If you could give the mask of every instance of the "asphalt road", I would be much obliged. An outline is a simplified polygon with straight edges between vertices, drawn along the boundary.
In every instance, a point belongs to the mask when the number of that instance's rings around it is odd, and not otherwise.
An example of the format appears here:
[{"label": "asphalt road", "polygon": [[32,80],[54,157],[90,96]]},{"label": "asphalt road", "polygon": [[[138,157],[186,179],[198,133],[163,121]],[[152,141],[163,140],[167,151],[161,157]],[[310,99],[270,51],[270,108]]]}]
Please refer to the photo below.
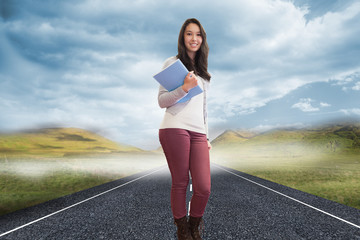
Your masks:
[{"label": "asphalt road", "polygon": [[[176,239],[176,228],[173,222],[170,206],[170,193],[171,181],[168,169],[164,167],[141,173],[70,195],[12,213],[0,217],[0,239],[172,239]],[[360,239],[360,211],[331,201],[308,194],[231,169],[212,164],[212,192],[204,215],[205,223],[204,239],[334,239]],[[188,200],[191,193],[189,188]]]}]

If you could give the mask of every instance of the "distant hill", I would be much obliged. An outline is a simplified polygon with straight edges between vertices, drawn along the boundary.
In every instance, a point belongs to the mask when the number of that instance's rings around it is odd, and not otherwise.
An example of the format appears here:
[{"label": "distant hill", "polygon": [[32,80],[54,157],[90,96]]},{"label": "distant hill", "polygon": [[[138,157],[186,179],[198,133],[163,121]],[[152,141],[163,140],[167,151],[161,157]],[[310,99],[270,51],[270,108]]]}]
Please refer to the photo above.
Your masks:
[{"label": "distant hill", "polygon": [[120,152],[138,152],[142,151],[141,149],[131,146],[116,143],[99,135],[86,130],[75,128],[49,128],[45,129],[9,134],[0,134],[0,154],[5,154],[9,156],[16,155],[34,155],[57,156],[65,156],[75,154],[113,153]]},{"label": "distant hill", "polygon": [[218,145],[232,143],[238,143],[246,141],[251,138],[255,137],[256,135],[257,134],[249,131],[241,130],[227,130],[221,134],[215,139],[210,143],[215,146]]},{"label": "distant hill", "polygon": [[222,149],[227,148],[265,146],[287,146],[299,144],[315,149],[335,152],[336,151],[346,151],[351,152],[356,151],[360,151],[360,124],[356,123],[350,124],[336,124],[320,126],[312,128],[296,129],[277,129],[259,134],[252,134],[245,131],[240,131],[227,130],[211,142],[214,148]]}]

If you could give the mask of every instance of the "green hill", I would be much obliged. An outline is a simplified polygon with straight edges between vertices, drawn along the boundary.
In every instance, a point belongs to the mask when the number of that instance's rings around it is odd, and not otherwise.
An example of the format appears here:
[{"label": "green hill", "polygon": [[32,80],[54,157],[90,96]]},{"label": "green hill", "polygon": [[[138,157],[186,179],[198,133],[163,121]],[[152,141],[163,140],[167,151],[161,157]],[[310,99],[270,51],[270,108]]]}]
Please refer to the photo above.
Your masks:
[{"label": "green hill", "polygon": [[46,129],[42,129],[18,133],[8,134],[0,134],[0,153],[7,156],[7,157],[23,155],[50,156],[66,156],[74,154],[87,154],[106,153],[129,152],[139,152],[143,150],[135,147],[119,144],[109,140],[101,136],[86,130],[74,128],[48,128]]},{"label": "green hill", "polygon": [[339,152],[347,153],[360,152],[360,124],[335,124],[333,125],[323,126],[314,128],[298,129],[276,129],[260,134],[258,134],[228,130],[212,141],[214,148],[221,149],[252,147],[260,146],[269,148],[274,147],[274,150],[278,150],[282,148],[287,148],[293,146],[301,147],[308,150],[331,152]]},{"label": "green hill", "polygon": [[215,139],[212,141],[212,145],[219,145],[231,143],[239,143],[244,142],[251,138],[252,138],[257,135],[253,132],[241,130],[227,130],[221,134]]}]

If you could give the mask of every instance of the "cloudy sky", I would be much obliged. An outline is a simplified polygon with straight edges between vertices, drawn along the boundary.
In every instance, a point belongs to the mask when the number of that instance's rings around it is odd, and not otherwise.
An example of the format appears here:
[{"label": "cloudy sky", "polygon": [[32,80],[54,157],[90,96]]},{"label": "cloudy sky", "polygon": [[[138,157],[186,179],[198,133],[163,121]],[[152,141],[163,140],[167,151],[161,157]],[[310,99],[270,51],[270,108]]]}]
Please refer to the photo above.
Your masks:
[{"label": "cloudy sky", "polygon": [[243,129],[263,130],[285,126],[301,127],[341,119],[360,119],[360,1],[324,0],[257,0],[187,1],[99,0],[65,1],[49,0],[0,0],[0,132],[43,127],[77,127],[94,131],[113,140],[146,149],[153,149],[159,146],[157,132],[164,113],[157,103],[158,83],[151,77],[160,70],[165,59],[177,54],[177,38],[181,26],[187,18],[194,17],[199,19],[207,32],[210,49],[209,70],[212,75],[210,94],[208,100],[210,137],[214,138],[226,129]]}]

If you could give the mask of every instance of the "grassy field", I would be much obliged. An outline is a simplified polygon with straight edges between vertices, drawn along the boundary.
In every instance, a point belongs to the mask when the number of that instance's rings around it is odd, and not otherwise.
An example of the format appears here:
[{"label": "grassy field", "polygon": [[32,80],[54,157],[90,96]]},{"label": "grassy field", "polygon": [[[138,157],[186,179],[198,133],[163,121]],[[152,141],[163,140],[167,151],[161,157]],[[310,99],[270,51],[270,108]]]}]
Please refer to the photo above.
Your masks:
[{"label": "grassy field", "polygon": [[160,153],[147,152],[137,148],[113,142],[101,136],[82,129],[72,128],[54,128],[52,129],[42,129],[13,134],[0,134],[0,216],[7,213],[79,191],[136,173],[157,167],[167,163]]},{"label": "grassy field", "polygon": [[56,172],[49,176],[41,178],[24,177],[12,174],[4,174],[0,175],[0,194],[1,198],[0,205],[0,215],[5,214],[20,209],[40,203],[85,189],[113,180],[112,178],[104,177],[99,177],[84,173]]},{"label": "grassy field", "polygon": [[212,161],[259,177],[309,193],[359,209],[360,209],[360,151],[358,147],[359,137],[359,133],[358,128],[350,127],[337,126],[333,127],[297,131],[291,130],[276,131],[253,137],[246,140],[240,138],[238,142],[234,137],[234,133],[229,134],[231,141],[226,141],[227,135],[222,136],[219,144],[214,144],[212,155]]},{"label": "grassy field", "polygon": [[25,159],[21,158],[0,158],[0,215],[4,214],[40,203],[86,189],[114,180],[166,164],[162,155],[151,153],[118,153],[114,154],[101,155],[53,158],[46,157],[34,158],[29,157]]}]

